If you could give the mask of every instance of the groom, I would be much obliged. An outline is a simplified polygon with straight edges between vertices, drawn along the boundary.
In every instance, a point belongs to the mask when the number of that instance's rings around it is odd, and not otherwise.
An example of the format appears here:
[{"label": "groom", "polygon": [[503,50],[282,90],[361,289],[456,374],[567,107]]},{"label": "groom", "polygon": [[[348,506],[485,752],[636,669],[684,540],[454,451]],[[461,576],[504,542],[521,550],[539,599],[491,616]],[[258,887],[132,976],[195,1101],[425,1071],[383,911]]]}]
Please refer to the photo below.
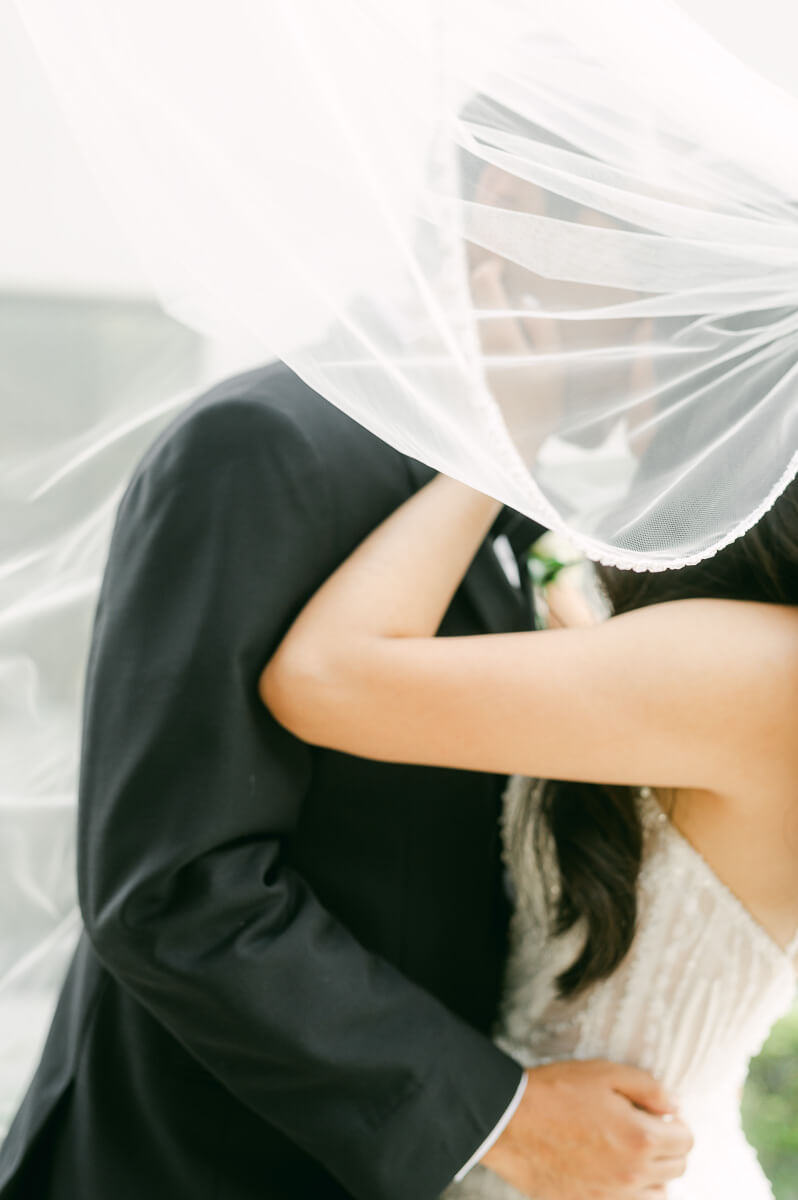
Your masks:
[{"label": "groom", "polygon": [[[97,608],[86,680],[79,803],[79,894],[85,929],[64,985],[40,1066],[0,1154],[0,1198],[12,1200],[430,1200],[479,1157],[539,1200],[566,1200],[644,1196],[662,1146],[641,1132],[639,1105],[657,1107],[659,1089],[641,1073],[608,1065],[566,1062],[525,1074],[488,1039],[497,1006],[508,919],[497,824],[503,780],[486,774],[385,764],[314,750],[279,728],[257,698],[258,673],[302,604],[366,533],[431,476],[322,400],[283,364],[275,363],[228,381],[196,400],[160,435],[140,462],[120,504]],[[514,561],[538,532],[529,522],[505,512],[498,547],[486,540],[442,625],[442,636],[531,628],[523,565]]]}]

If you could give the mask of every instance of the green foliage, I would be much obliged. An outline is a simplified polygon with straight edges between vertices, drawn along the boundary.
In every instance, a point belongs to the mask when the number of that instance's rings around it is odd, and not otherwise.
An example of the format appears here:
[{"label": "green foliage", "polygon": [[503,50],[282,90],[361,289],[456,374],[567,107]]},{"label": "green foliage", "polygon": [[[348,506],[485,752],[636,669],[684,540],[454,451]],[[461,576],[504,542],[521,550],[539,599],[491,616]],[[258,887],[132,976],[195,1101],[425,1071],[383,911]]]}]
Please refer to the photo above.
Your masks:
[{"label": "green foliage", "polygon": [[744,1096],[743,1115],[747,1136],[757,1150],[764,1169],[772,1183],[777,1200],[798,1200],[798,1006],[793,1012],[775,1027],[761,1055],[753,1062]]},{"label": "green foliage", "polygon": [[544,588],[554,581],[563,569],[570,564],[556,558],[533,549],[528,558],[528,568],[534,583],[540,587]]}]

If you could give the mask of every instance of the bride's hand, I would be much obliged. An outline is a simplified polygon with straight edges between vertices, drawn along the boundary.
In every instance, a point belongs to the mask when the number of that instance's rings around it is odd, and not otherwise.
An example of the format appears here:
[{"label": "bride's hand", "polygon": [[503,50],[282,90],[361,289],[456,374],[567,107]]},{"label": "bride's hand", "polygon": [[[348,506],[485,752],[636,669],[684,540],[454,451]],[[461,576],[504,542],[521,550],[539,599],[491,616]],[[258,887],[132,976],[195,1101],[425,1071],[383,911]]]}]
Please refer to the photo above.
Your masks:
[{"label": "bride's hand", "polygon": [[528,1070],[527,1085],[521,1103],[501,1137],[481,1161],[523,1193],[537,1200],[648,1200],[666,1196],[667,1184],[683,1175],[693,1138],[677,1115],[660,1085],[646,1073],[635,1068],[604,1061],[563,1061]]},{"label": "bride's hand", "polygon": [[[509,295],[506,283],[507,260],[488,254],[471,271],[470,288],[473,299],[483,315],[479,322],[479,335],[482,352],[486,360],[486,378],[490,392],[499,408],[522,458],[530,466],[536,459],[541,445],[560,423],[565,391],[565,384],[562,360],[558,357],[561,346],[556,321],[530,311],[525,315]],[[490,316],[491,310],[504,315]]]}]

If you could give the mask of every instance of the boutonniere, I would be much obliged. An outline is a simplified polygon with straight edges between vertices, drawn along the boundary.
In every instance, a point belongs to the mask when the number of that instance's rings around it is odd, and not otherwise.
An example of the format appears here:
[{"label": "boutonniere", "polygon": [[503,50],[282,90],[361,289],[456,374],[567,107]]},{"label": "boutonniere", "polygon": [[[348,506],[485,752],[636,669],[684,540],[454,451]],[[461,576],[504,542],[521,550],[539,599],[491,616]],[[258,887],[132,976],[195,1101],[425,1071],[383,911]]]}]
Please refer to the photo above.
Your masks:
[{"label": "boutonniere", "polygon": [[560,534],[548,531],[532,545],[527,558],[527,567],[532,582],[534,598],[535,627],[541,629],[593,625],[601,618],[601,607],[598,594],[588,560]]},{"label": "boutonniere", "polygon": [[530,548],[527,565],[530,576],[535,585],[544,589],[550,584],[554,582],[563,570],[582,561],[582,557],[562,535],[549,531],[542,535]]}]

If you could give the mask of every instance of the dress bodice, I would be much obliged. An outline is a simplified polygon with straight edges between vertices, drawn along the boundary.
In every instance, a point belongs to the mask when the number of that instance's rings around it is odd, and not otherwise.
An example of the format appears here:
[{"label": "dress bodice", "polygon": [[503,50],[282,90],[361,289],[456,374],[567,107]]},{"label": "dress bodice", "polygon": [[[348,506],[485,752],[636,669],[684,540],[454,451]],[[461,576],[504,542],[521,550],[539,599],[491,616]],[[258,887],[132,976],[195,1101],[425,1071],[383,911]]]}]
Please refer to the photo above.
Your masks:
[{"label": "dress bodice", "polygon": [[[515,777],[507,789],[504,806],[504,854],[517,897],[496,1042],[527,1067],[558,1059],[603,1058],[639,1066],[655,1075],[675,1098],[696,1139],[686,1176],[668,1188],[669,1200],[764,1200],[772,1194],[740,1126],[739,1097],[751,1057],[758,1053],[775,1021],[789,1011],[796,995],[795,959],[798,943],[782,949],[714,872],[702,855],[678,832],[647,788],[639,796],[644,832],[637,931],[629,953],[613,975],[573,997],[560,997],[556,977],[577,958],[585,934],[581,925],[560,936],[550,935],[550,901],[559,886],[552,842],[541,839],[539,862],[532,848],[529,815],[536,816],[539,788],[531,781]],[[500,1200],[518,1195],[489,1171],[477,1167],[454,1192],[458,1198]]]}]

